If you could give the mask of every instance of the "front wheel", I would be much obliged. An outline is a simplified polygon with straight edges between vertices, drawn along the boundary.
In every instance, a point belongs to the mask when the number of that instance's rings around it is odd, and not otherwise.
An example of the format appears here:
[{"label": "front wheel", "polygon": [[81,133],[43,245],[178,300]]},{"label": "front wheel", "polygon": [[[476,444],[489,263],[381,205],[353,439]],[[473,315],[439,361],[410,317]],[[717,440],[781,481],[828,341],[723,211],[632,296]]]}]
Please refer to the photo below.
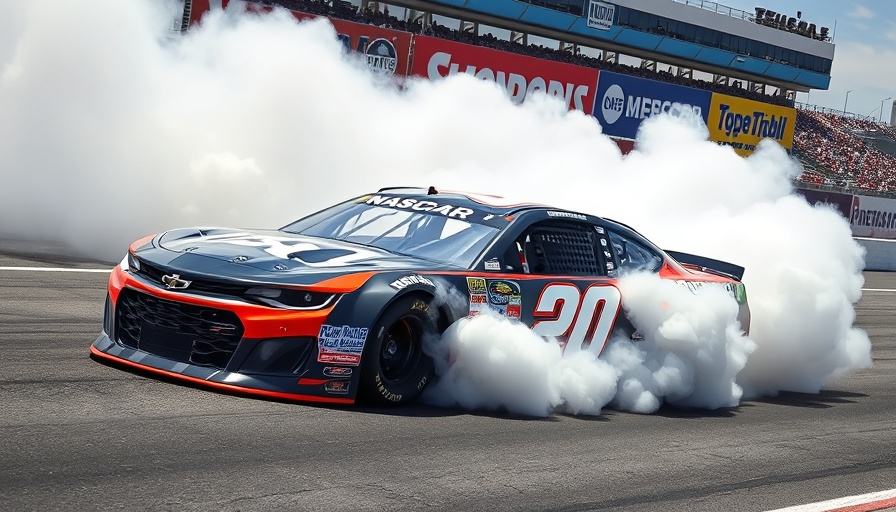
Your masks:
[{"label": "front wheel", "polygon": [[410,296],[399,299],[386,309],[372,329],[373,337],[366,346],[359,390],[363,397],[375,403],[386,404],[403,404],[412,401],[419,396],[425,386],[432,378],[434,367],[432,359],[423,352],[423,344],[426,337],[436,335],[438,331],[435,320],[431,315],[429,302],[417,296]]}]

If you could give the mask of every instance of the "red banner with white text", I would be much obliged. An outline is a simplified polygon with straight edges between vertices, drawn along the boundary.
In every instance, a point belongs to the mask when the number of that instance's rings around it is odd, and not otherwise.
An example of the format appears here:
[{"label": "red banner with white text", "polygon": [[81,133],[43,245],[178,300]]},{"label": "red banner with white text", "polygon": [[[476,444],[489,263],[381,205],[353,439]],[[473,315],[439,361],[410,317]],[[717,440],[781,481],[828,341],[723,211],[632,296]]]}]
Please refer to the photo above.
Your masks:
[{"label": "red banner with white text", "polygon": [[599,70],[510,53],[427,36],[415,36],[414,53],[410,74],[435,80],[459,73],[466,73],[481,79],[497,82],[514,102],[521,102],[532,93],[539,91],[563,98],[569,107],[591,115]]}]

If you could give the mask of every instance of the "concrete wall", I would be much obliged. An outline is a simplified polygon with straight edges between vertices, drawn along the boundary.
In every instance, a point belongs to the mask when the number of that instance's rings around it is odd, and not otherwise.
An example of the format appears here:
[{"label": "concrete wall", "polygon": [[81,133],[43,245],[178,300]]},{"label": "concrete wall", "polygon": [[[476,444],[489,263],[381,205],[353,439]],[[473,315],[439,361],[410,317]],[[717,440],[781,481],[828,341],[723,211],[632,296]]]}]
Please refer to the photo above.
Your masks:
[{"label": "concrete wall", "polygon": [[855,240],[867,250],[866,256],[865,269],[879,271],[896,271],[896,240],[892,240],[865,238],[860,238],[856,237]]}]

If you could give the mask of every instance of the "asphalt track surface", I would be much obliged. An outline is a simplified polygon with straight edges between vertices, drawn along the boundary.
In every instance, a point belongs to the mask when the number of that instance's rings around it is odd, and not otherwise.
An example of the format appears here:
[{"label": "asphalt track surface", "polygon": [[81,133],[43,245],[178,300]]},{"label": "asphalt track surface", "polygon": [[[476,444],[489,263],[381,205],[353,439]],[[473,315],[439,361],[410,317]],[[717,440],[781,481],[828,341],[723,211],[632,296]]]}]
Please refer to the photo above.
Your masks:
[{"label": "asphalt track surface", "polygon": [[[654,416],[605,410],[599,418],[558,415],[537,419],[418,406],[399,409],[311,406],[254,399],[206,391],[108,367],[88,358],[88,347],[100,330],[107,274],[0,270],[0,510],[420,510],[555,511],[620,510],[758,511],[896,488],[896,338],[895,291],[866,291],[857,309],[857,324],[872,336],[874,368],[850,374],[817,395],[787,393],[720,411],[662,409]],[[47,251],[0,240],[0,267],[66,267],[97,268],[100,264],[48,258]],[[868,272],[864,288],[896,290],[896,274]]]}]

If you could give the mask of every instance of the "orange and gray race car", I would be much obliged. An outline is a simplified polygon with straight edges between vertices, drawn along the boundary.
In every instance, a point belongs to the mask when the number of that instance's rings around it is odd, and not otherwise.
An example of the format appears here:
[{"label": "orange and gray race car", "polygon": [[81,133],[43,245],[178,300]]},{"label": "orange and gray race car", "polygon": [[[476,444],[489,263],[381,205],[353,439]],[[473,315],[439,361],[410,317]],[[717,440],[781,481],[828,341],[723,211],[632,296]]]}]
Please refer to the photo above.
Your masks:
[{"label": "orange and gray race car", "polygon": [[423,347],[425,337],[438,335],[456,320],[488,310],[531,326],[536,333],[600,353],[613,334],[635,334],[623,311],[618,276],[631,271],[655,272],[661,277],[697,287],[708,282],[724,286],[737,301],[742,329],[749,330],[749,310],[742,281],[743,267],[688,254],[663,251],[626,225],[587,214],[535,204],[497,205],[492,198],[428,188],[388,188],[335,205],[273,231],[214,228],[175,229],[136,241],[110,276],[103,329],[90,351],[99,360],[213,388],[271,398],[351,404],[361,397],[379,403],[404,403],[415,399],[434,377],[434,363]]}]

